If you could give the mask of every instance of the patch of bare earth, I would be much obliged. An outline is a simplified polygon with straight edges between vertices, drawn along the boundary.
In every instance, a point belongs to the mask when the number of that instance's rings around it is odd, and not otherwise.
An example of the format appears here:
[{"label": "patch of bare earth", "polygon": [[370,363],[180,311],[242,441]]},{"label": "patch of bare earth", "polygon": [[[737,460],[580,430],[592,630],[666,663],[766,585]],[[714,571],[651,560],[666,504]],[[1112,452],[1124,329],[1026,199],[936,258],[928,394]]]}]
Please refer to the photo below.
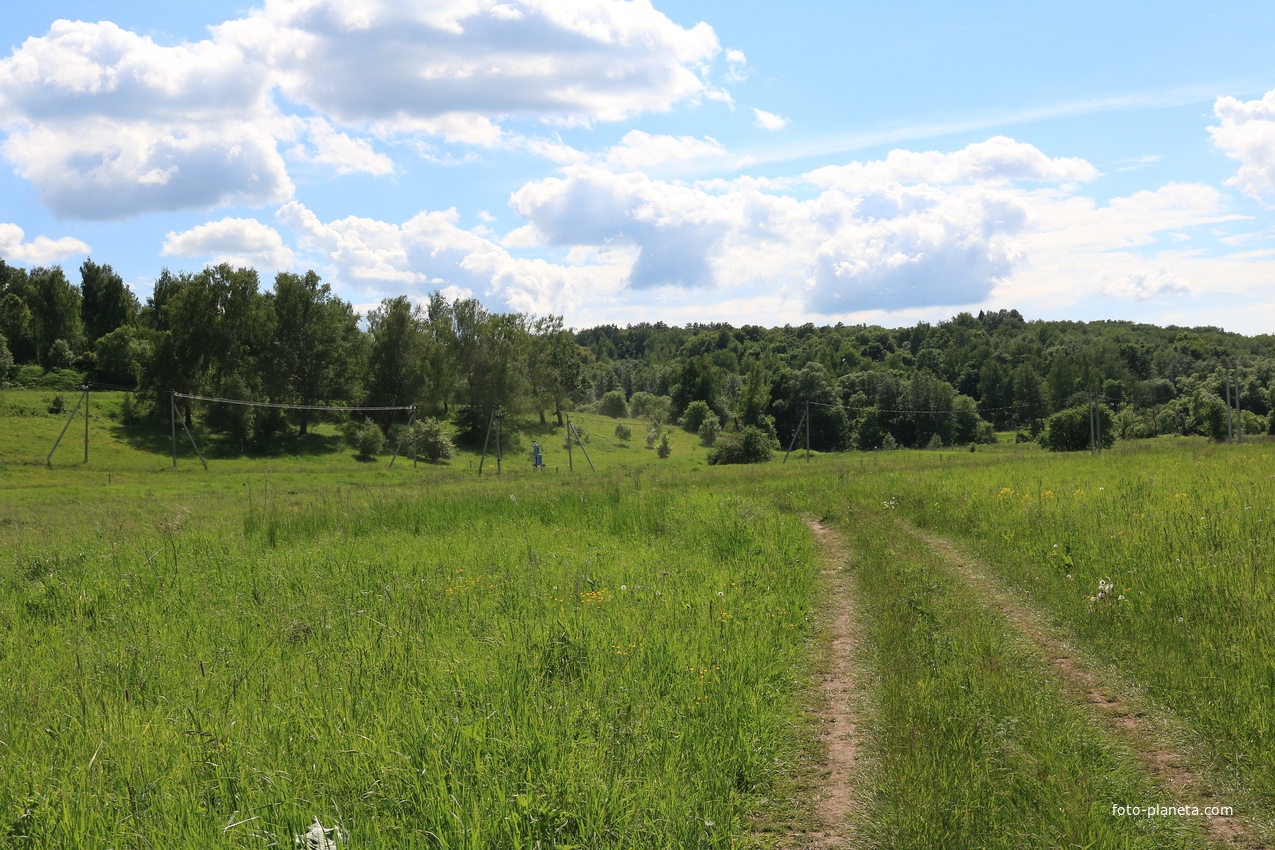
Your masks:
[{"label": "patch of bare earth", "polygon": [[[1166,731],[1079,660],[1029,612],[1015,602],[982,572],[977,560],[964,554],[951,541],[901,522],[905,529],[944,557],[996,609],[1009,619],[1039,650],[1061,677],[1066,691],[1074,698],[1094,710],[1142,762],[1146,769],[1164,785],[1179,805],[1204,808],[1219,805],[1214,788],[1166,743]],[[1251,836],[1239,820],[1230,816],[1206,817],[1206,829],[1210,840],[1223,846],[1259,850],[1268,846]]]},{"label": "patch of bare earth", "polygon": [[827,584],[827,627],[830,636],[821,668],[819,685],[824,699],[818,714],[822,729],[821,736],[826,748],[826,778],[821,784],[816,806],[819,829],[793,839],[792,845],[818,849],[847,847],[852,838],[849,818],[859,805],[854,780],[859,750],[855,710],[857,694],[854,659],[857,644],[852,608],[855,590],[853,576],[843,568],[849,556],[839,536],[831,529],[814,520],[806,520],[822,551],[824,566],[822,573]]}]

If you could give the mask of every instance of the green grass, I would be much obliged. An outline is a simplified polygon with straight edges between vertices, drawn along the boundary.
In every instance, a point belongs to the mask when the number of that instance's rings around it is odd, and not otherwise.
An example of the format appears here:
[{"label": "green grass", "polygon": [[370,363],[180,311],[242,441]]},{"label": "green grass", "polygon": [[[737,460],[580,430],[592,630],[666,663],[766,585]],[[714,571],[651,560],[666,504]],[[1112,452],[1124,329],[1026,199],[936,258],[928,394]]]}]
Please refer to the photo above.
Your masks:
[{"label": "green grass", "polygon": [[[953,459],[914,458],[896,468],[858,477],[858,499],[897,502],[898,511],[919,525],[946,533],[979,553],[1007,581],[1106,662],[1141,685],[1170,712],[1188,721],[1226,766],[1268,807],[1275,799],[1275,765],[1261,755],[1275,746],[1270,707],[1275,690],[1275,656],[1268,626],[1275,620],[1275,577],[1270,570],[1275,534],[1275,483],[1267,471],[1275,446],[1265,441],[1225,447],[1198,440],[1171,440],[1132,445],[1099,458],[1031,453],[1005,463],[992,457],[958,466]],[[924,485],[937,477],[945,482],[942,495]],[[1100,580],[1114,584],[1111,593],[1098,598]]]},{"label": "green grass", "polygon": [[28,482],[42,473],[57,481],[101,474],[90,466],[28,471],[27,498],[3,511],[9,546],[0,607],[0,665],[7,688],[0,696],[0,834],[31,847],[71,847],[92,837],[113,846],[255,846],[288,842],[315,817],[339,822],[364,845],[463,847],[710,847],[753,842],[750,819],[800,758],[796,695],[809,652],[813,544],[800,521],[740,495],[726,498],[660,474],[462,476],[444,469],[348,470],[341,459],[323,481],[297,470],[280,474],[153,470],[149,476],[174,486],[147,494],[132,484],[79,483],[53,493]]},{"label": "green grass", "polygon": [[1201,845],[1191,825],[1168,819],[1112,818],[1111,802],[1165,805],[1170,801],[1146,776],[1136,758],[1083,709],[1071,703],[1054,675],[1042,665],[1040,654],[1003,615],[990,609],[942,558],[884,516],[867,507],[843,524],[855,552],[850,565],[857,575],[867,614],[865,629],[872,665],[879,673],[875,721],[868,725],[868,753],[876,758],[875,794],[862,820],[871,847],[1006,848],[1103,847],[1152,848]]},{"label": "green grass", "polygon": [[[614,438],[615,419],[580,413],[596,475],[578,450],[570,472],[561,428],[526,424],[496,469],[470,448],[447,464],[359,462],[331,424],[250,452],[199,431],[211,467],[205,473],[182,435],[175,471],[167,421],[125,429],[116,419],[121,397],[94,393],[89,463],[83,463],[83,419],[73,422],[49,469],[44,459],[70,413],[48,414],[52,389],[0,395],[0,846],[285,846],[316,817],[341,824],[362,847],[794,847],[810,827],[818,774],[810,708],[821,698],[812,683],[826,631],[817,552],[801,517],[817,516],[846,535],[859,590],[862,759],[857,833],[868,847],[1200,847],[1198,821],[1113,817],[1109,807],[1170,801],[1111,728],[1068,696],[1054,671],[991,602],[896,522],[899,518],[959,541],[1027,608],[1180,725],[1208,780],[1258,828],[1275,792],[1269,705],[1275,688],[1272,642],[1270,443],[1228,447],[1178,439],[1123,446],[1100,457],[1049,454],[1030,446],[795,457],[747,468],[709,467],[697,436],[671,428],[672,456],[659,460],[636,420],[627,444]],[[525,455],[536,438],[550,470],[534,474]],[[1099,579],[1117,588],[1097,600]]]}]

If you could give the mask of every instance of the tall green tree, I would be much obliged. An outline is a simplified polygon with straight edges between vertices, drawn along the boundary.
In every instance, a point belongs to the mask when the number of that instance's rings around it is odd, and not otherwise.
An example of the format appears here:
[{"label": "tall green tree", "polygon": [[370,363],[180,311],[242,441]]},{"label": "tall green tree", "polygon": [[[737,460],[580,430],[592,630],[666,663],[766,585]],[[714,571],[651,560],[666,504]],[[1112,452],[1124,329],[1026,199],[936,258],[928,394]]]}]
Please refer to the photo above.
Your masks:
[{"label": "tall green tree", "polygon": [[561,316],[548,316],[530,321],[528,332],[530,337],[527,359],[527,372],[529,393],[542,425],[546,422],[545,409],[552,409],[559,425],[563,425],[563,413],[569,409],[571,400],[580,393],[584,383],[584,351],[576,344],[574,333],[563,328]]},{"label": "tall green tree", "polygon": [[[426,386],[423,355],[426,345],[424,313],[404,295],[391,299],[385,299],[368,315],[368,332],[370,340],[366,370],[365,397],[367,404],[373,406],[405,406],[418,403]],[[393,415],[379,417],[384,430],[393,420]]]},{"label": "tall green tree", "polygon": [[[334,296],[330,287],[312,270],[303,275],[283,272],[276,275],[273,291],[267,296],[273,307],[275,332],[268,346],[267,386],[272,398],[278,402],[302,405],[323,405],[354,400],[363,357],[363,337],[358,327],[358,316],[350,304]],[[301,410],[299,417],[299,433],[307,435],[311,413]]]},{"label": "tall green tree", "polygon": [[30,309],[35,341],[37,363],[46,364],[55,342],[62,339],[75,353],[83,350],[84,334],[81,316],[81,298],[79,289],[69,282],[61,268],[56,266],[49,268],[34,268],[29,270],[27,276],[27,305]]},{"label": "tall green tree", "polygon": [[110,265],[97,265],[90,257],[80,266],[81,282],[81,316],[87,341],[90,345],[117,328],[134,323],[140,310],[137,299]]},{"label": "tall green tree", "polygon": [[431,295],[425,310],[425,325],[430,343],[425,352],[426,398],[424,402],[429,409],[446,417],[463,384],[463,379],[458,370],[458,337],[455,323],[453,306],[440,291],[435,291]]},{"label": "tall green tree", "polygon": [[[172,391],[245,400],[261,400],[267,349],[274,330],[272,305],[259,290],[256,270],[221,264],[194,275],[162,273],[147,307],[156,329],[154,365],[149,376],[148,389],[155,394],[157,406],[163,406],[163,396]],[[210,424],[230,430],[246,431],[250,418],[247,409],[235,412],[213,407]],[[190,405],[184,405],[188,425],[192,418]]]}]

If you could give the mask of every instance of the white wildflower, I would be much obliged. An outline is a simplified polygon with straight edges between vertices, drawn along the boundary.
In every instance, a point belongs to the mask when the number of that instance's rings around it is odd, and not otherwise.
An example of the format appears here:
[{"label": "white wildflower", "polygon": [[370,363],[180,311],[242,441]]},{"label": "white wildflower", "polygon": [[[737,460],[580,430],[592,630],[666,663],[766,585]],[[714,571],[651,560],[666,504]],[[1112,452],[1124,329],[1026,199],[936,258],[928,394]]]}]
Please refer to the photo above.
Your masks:
[{"label": "white wildflower", "polygon": [[346,837],[339,825],[329,828],[324,828],[317,816],[312,824],[304,835],[295,836],[295,844],[305,850],[336,850],[337,845],[345,843]]}]

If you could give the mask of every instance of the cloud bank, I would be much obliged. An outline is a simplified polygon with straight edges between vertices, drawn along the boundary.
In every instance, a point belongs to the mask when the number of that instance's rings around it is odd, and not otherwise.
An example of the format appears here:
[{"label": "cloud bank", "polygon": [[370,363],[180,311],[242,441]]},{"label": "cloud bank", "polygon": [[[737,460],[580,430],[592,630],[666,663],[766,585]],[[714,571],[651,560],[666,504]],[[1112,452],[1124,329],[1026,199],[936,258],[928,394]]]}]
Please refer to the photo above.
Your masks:
[{"label": "cloud bank", "polygon": [[[421,295],[451,286],[525,311],[557,313],[584,320],[611,305],[740,304],[775,316],[795,314],[837,317],[974,305],[995,298],[1076,298],[1084,293],[1133,300],[1189,294],[1197,284],[1182,264],[1178,238],[1190,228],[1229,220],[1221,194],[1210,187],[1174,184],[1100,204],[1078,193],[1079,184],[1098,175],[1084,160],[1049,157],[1032,146],[999,137],[949,153],[894,151],[884,159],[819,169],[790,181],[718,180],[687,184],[623,169],[625,155],[602,156],[561,168],[561,175],[527,183],[512,195],[509,205],[526,223],[499,239],[485,227],[462,229],[455,209],[422,213],[400,224],[353,217],[325,223],[296,201],[280,209],[277,221],[296,235],[300,250],[327,263],[331,271],[372,299],[406,290]],[[629,138],[633,150],[657,150],[704,144],[700,140]],[[519,256],[528,249],[555,256],[554,260]]]},{"label": "cloud bank", "polygon": [[7,134],[0,152],[38,190],[45,205],[61,217],[113,220],[155,211],[279,204],[294,192],[281,147],[296,161],[382,176],[394,169],[376,141],[402,135],[433,137],[487,147],[502,141],[502,121],[511,116],[570,123],[620,120],[642,112],[662,111],[710,91],[700,71],[721,50],[706,23],[688,29],[675,25],[646,0],[439,0],[429,3],[382,0],[269,0],[262,9],[212,28],[209,39],[167,47],[109,22],[56,21],[44,37],[30,38],[0,63],[0,128]]}]

